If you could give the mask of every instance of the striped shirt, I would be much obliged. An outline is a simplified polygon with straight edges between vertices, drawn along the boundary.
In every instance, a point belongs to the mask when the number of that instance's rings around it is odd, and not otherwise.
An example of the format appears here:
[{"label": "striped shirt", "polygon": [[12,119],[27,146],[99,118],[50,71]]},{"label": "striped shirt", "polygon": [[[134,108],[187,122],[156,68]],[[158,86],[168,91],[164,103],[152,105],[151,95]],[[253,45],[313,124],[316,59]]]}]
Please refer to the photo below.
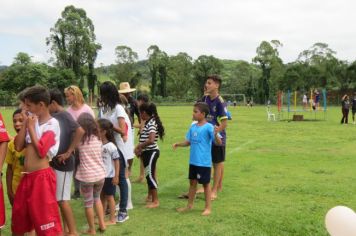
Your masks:
[{"label": "striped shirt", "polygon": [[75,177],[80,181],[88,183],[96,182],[104,179],[106,174],[102,156],[102,143],[96,136],[92,135],[89,142],[85,141],[84,145],[81,143],[78,148],[79,150],[79,157],[80,161],[77,172]]},{"label": "striped shirt", "polygon": [[157,142],[158,140],[158,129],[156,121],[153,117],[146,121],[146,122],[140,134],[139,142],[142,143],[143,143],[149,139],[149,134],[151,133],[155,133],[155,138],[154,143],[143,148],[143,151],[150,150],[155,150],[159,149]]}]

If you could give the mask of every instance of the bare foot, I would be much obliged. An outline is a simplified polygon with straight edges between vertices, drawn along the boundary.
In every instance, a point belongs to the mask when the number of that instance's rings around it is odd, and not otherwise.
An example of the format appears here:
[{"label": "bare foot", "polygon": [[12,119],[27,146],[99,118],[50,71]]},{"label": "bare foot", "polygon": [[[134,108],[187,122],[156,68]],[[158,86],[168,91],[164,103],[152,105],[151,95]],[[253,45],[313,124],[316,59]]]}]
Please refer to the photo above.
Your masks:
[{"label": "bare foot", "polygon": [[196,192],[196,194],[204,193],[204,188],[199,188]]},{"label": "bare foot", "polygon": [[176,209],[178,213],[179,212],[186,212],[192,210],[192,207],[181,207],[183,208],[178,208]]},{"label": "bare foot", "polygon": [[213,201],[217,199],[217,194],[214,192],[212,192],[211,195],[211,201]]},{"label": "bare foot", "polygon": [[143,183],[144,182],[144,178],[142,177],[143,178],[139,177],[132,182],[134,183]]},{"label": "bare foot", "polygon": [[203,216],[207,216],[211,214],[211,210],[209,209],[205,209],[202,213],[201,215]]},{"label": "bare foot", "polygon": [[145,203],[152,202],[152,196],[147,196],[145,200],[147,202]]},{"label": "bare foot", "polygon": [[[73,233],[69,232],[67,232],[63,235],[68,236],[77,236],[80,235],[76,232],[71,232]],[[34,236],[37,234],[27,234],[27,236],[31,236],[34,235]]]},{"label": "bare foot", "polygon": [[116,223],[116,219],[112,220],[110,220],[105,222],[105,225],[108,225],[106,226],[111,225],[115,225]]},{"label": "bare foot", "polygon": [[151,202],[153,203],[148,203],[146,206],[146,208],[151,208],[149,209],[154,208],[160,207],[159,206],[159,202]]},{"label": "bare foot", "polygon": [[89,230],[81,232],[81,234],[86,235],[96,235],[96,231],[94,230]]},{"label": "bare foot", "polygon": [[188,193],[182,193],[182,194],[178,196],[178,198],[183,199],[188,199],[189,197]]}]

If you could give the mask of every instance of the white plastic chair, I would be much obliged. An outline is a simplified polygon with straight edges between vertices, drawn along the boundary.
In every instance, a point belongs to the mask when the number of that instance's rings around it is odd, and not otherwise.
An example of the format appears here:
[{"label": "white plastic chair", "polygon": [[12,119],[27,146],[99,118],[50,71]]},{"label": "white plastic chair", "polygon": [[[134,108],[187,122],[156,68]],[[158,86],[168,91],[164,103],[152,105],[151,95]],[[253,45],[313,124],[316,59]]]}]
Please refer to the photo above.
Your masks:
[{"label": "white plastic chair", "polygon": [[266,107],[267,115],[267,120],[269,121],[273,121],[271,120],[276,121],[275,114],[270,111],[270,107]]}]

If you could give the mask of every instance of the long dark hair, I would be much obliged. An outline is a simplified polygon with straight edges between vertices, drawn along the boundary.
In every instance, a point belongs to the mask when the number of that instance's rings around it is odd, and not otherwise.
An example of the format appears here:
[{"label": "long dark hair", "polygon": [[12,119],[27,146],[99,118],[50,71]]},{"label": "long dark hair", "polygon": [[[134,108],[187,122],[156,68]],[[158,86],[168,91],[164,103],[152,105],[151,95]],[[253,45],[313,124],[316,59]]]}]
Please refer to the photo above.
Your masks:
[{"label": "long dark hair", "polygon": [[115,85],[111,82],[109,81],[105,81],[100,87],[100,96],[101,102],[104,107],[107,106],[111,108],[112,109],[114,109],[117,104],[120,103],[121,103],[121,101],[118,90]]},{"label": "long dark hair", "polygon": [[[163,140],[163,136],[165,135],[165,130],[158,114],[156,106],[154,103],[143,103],[139,108],[140,113],[143,112],[144,112],[150,116],[151,117],[150,119],[154,118],[157,124],[158,134],[161,140]],[[147,120],[146,122],[148,122]]]},{"label": "long dark hair", "polygon": [[101,130],[105,130],[106,131],[106,135],[105,135],[108,141],[111,142],[116,145],[116,142],[115,142],[113,125],[109,120],[105,119],[100,119],[97,121],[99,126]]},{"label": "long dark hair", "polygon": [[100,139],[99,135],[98,126],[91,114],[87,113],[82,113],[78,118],[77,123],[84,129],[85,133],[82,138],[82,144],[86,143],[85,142],[89,143],[90,139],[91,136],[93,135],[97,136]]}]

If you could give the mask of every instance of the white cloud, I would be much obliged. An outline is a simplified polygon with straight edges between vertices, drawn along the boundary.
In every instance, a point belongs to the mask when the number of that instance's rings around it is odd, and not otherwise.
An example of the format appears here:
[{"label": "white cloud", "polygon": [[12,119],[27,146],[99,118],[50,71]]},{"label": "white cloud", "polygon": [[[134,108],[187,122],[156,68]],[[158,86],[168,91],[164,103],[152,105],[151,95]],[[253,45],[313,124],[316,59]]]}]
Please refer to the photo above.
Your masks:
[{"label": "white cloud", "polygon": [[339,1],[333,0],[291,0],[287,1],[283,0],[266,1],[262,0],[211,0],[201,1],[195,0],[167,1],[155,0],[151,1],[137,0],[133,1],[127,0],[116,1],[112,0],[96,1],[98,0],[54,1],[37,0],[31,1],[9,0],[0,0],[0,6],[2,10],[0,17],[0,62],[9,65],[18,51],[26,51],[40,60],[47,60],[50,56],[45,41],[64,7],[68,5],[84,8],[94,24],[98,42],[103,46],[97,59],[98,63],[110,64],[115,62],[114,48],[118,45],[127,45],[139,53],[140,60],[146,58],[147,48],[154,43],[171,55],[182,51],[186,52],[195,58],[202,54],[213,55],[220,58],[251,60],[255,55],[256,48],[262,40],[279,39],[285,46],[279,50],[283,60],[287,62],[295,60],[300,52],[310,47],[314,42],[324,42],[337,52],[338,58],[351,61],[356,59],[354,55],[356,48],[355,41],[356,33],[351,27],[356,17],[353,13],[356,3],[350,0]]}]

